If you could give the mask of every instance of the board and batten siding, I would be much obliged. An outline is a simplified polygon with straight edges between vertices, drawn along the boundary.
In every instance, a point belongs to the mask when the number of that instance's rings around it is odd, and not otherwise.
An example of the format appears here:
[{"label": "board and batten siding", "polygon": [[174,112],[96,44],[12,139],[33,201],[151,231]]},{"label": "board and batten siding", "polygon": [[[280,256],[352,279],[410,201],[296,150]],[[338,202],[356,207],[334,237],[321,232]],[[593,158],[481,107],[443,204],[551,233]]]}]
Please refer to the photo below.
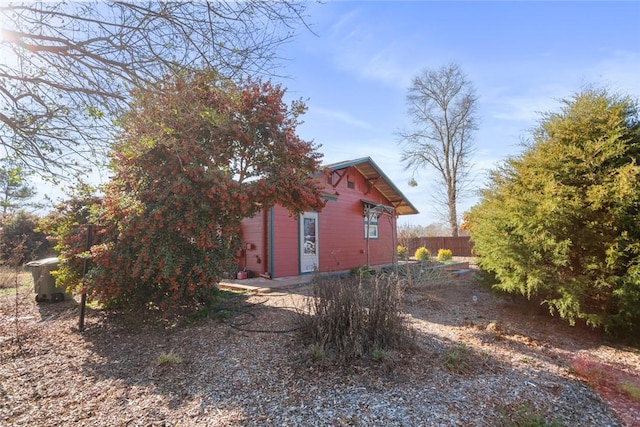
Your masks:
[{"label": "board and batten siding", "polygon": [[[337,198],[329,200],[319,216],[320,267],[322,271],[342,271],[366,265],[367,261],[367,241],[365,237],[365,226],[362,200],[389,205],[388,201],[374,188],[369,189],[369,185],[355,168],[346,169],[346,174],[336,187],[327,184],[326,189],[327,193],[336,192]],[[370,266],[391,263],[395,249],[393,244],[392,225],[396,223],[391,217],[383,216],[378,219],[378,239],[369,239],[369,260]],[[338,180],[334,175],[334,183]]]},{"label": "board and batten siding", "polygon": [[[322,182],[328,195],[326,206],[318,213],[318,233],[319,269],[323,272],[332,272],[345,271],[367,264],[367,245],[362,200],[378,204],[389,205],[389,201],[385,199],[374,187],[370,187],[364,178],[353,166],[344,171],[345,174],[338,184],[338,178],[334,175],[332,183],[329,177],[325,175]],[[262,212],[252,218],[247,219],[242,223],[243,239],[246,247],[256,249],[247,249],[247,259],[246,268],[257,274],[264,272],[268,269],[272,277],[284,277],[300,274],[299,257],[299,219],[291,216],[283,206],[276,205],[268,211],[267,225],[270,244],[266,249],[271,257],[266,265],[264,259],[258,264],[256,255],[262,258],[263,249],[261,245],[264,238],[262,228],[265,223]],[[395,218],[384,214],[378,221],[378,238],[369,238],[369,262],[371,266],[389,264],[393,261],[396,249],[394,239]]]},{"label": "board and batten siding", "polygon": [[263,229],[264,213],[262,210],[253,217],[243,220],[241,227],[243,246],[243,252],[239,255],[238,263],[240,268],[249,270],[258,275],[269,272],[267,244],[269,243],[264,241]]},{"label": "board and batten siding", "polygon": [[299,222],[297,217],[290,216],[288,210],[276,204],[271,211],[272,219],[271,217],[272,224],[271,228],[272,236],[272,260],[271,264],[273,268],[272,273],[273,277],[285,277],[299,274]]}]

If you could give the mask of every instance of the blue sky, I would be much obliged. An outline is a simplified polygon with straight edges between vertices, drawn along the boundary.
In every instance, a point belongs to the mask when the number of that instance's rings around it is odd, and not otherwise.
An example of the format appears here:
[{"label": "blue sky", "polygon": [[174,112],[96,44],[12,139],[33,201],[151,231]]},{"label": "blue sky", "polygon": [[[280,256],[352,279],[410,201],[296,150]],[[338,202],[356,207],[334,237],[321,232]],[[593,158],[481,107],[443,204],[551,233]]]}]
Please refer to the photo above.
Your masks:
[{"label": "blue sky", "polygon": [[[426,225],[442,221],[431,200],[434,176],[431,170],[423,170],[416,178],[419,185],[412,188],[407,184],[412,174],[401,165],[397,131],[410,125],[405,99],[412,78],[425,68],[435,69],[452,62],[457,63],[474,85],[479,98],[478,107],[479,128],[474,137],[475,188],[483,186],[486,172],[508,156],[522,152],[521,142],[537,124],[541,112],[558,111],[562,98],[568,98],[590,84],[640,98],[640,2],[434,2],[330,1],[324,4],[309,4],[307,20],[315,34],[302,29],[294,41],[286,45],[281,53],[288,60],[280,72],[288,77],[280,80],[291,98],[304,98],[309,108],[298,131],[301,138],[321,144],[325,163],[370,156],[420,211],[419,215],[402,217],[400,223]],[[476,195],[461,201],[460,214],[479,200]]]}]

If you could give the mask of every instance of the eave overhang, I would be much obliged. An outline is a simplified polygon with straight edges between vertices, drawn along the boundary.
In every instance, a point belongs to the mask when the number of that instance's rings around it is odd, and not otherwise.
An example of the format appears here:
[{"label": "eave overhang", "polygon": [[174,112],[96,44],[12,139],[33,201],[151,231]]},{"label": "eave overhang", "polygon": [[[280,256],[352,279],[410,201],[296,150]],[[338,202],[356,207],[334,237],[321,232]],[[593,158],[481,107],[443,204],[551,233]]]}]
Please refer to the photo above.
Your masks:
[{"label": "eave overhang", "polygon": [[388,202],[387,204],[395,209],[396,215],[408,215],[420,213],[415,207],[382,171],[374,161],[369,157],[345,161],[323,166],[332,172],[338,172],[353,167],[363,176],[368,185],[372,188],[376,188]]}]

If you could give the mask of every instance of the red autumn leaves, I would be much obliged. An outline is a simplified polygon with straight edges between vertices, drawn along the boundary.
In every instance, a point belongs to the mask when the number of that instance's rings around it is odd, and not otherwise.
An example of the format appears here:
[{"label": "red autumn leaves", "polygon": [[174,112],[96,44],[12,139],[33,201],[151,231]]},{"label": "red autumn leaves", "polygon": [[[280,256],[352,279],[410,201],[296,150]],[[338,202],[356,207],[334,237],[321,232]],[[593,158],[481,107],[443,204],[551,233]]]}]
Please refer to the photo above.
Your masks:
[{"label": "red autumn leaves", "polygon": [[159,90],[136,92],[134,109],[123,119],[123,132],[112,153],[113,177],[106,187],[101,210],[98,238],[102,245],[93,247],[89,291],[92,296],[112,305],[137,306],[149,303],[164,309],[210,302],[220,277],[235,270],[234,254],[240,246],[240,222],[277,202],[294,213],[323,208],[324,202],[313,176],[318,170],[321,156],[313,143],[300,140],[295,131],[299,116],[306,108],[300,100],[288,105],[283,102],[284,91],[280,86],[265,82],[248,80],[240,84],[220,79],[214,72],[203,71],[167,77]]}]

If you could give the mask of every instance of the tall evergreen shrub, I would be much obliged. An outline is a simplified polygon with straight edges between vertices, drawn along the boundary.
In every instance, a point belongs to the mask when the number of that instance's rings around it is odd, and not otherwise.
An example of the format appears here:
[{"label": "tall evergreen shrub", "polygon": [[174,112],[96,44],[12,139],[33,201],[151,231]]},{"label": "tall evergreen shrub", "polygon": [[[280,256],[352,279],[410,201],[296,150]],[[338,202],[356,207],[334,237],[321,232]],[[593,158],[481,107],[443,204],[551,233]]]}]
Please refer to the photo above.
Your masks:
[{"label": "tall evergreen shrub", "polygon": [[591,325],[603,327],[610,332],[636,330],[640,328],[640,131],[637,100],[609,94],[606,90],[588,89],[563,102],[560,112],[545,114],[533,134],[532,142],[521,155],[510,158],[499,168],[493,171],[487,188],[483,190],[481,202],[472,208],[466,219],[480,267],[496,276],[498,289],[530,296],[541,297],[551,310],[572,323],[581,318]]}]

